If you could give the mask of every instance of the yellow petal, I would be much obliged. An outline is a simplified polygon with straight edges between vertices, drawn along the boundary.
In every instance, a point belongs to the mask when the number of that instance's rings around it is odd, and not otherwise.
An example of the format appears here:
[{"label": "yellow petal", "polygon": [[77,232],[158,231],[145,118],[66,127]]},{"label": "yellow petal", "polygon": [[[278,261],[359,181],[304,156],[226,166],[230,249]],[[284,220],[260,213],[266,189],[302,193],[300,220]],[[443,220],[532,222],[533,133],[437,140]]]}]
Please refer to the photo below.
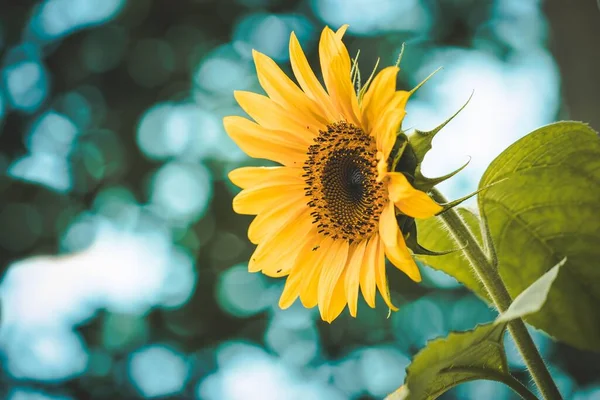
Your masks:
[{"label": "yellow petal", "polygon": [[303,195],[305,184],[303,180],[289,177],[280,177],[280,180],[267,181],[256,186],[243,190],[233,198],[233,209],[237,214],[256,215],[268,208],[285,200],[290,197],[297,197]]},{"label": "yellow petal", "polygon": [[300,86],[309,98],[315,101],[321,108],[322,113],[327,117],[328,121],[333,122],[337,121],[337,117],[333,105],[329,96],[324,89],[312,70],[304,53],[294,32],[293,31],[290,37],[289,47],[290,59],[293,72]]},{"label": "yellow petal", "polygon": [[300,297],[303,305],[307,308],[311,308],[317,305],[318,301],[318,289],[321,273],[324,267],[323,259],[331,252],[331,247],[333,242],[330,238],[321,239],[320,235],[315,232],[316,238],[309,246],[305,247],[301,254],[297,260],[297,265],[293,268],[301,268],[305,271],[304,282],[300,290]]},{"label": "yellow petal", "polygon": [[350,313],[354,317],[356,317],[357,311],[357,305],[361,272],[361,267],[365,261],[364,257],[366,248],[367,240],[363,240],[356,245],[347,265],[345,277],[345,289],[346,297]]},{"label": "yellow petal", "polygon": [[374,121],[371,134],[376,137],[377,150],[382,151],[383,155],[387,159],[393,147],[403,119],[406,113],[405,108],[407,97],[404,92],[395,92],[390,101],[383,110],[376,121]]},{"label": "yellow petal", "polygon": [[363,122],[367,131],[371,129],[379,118],[392,98],[396,90],[396,78],[400,68],[393,66],[385,68],[376,75],[369,87],[363,98],[361,106],[362,108]]},{"label": "yellow petal", "polygon": [[249,272],[257,272],[261,271],[270,276],[281,276],[286,275],[293,266],[299,253],[298,242],[303,240],[312,228],[312,221],[307,210],[299,209],[289,211],[290,218],[280,229],[274,231],[262,240],[255,250],[249,261],[248,266]]},{"label": "yellow petal", "polygon": [[266,209],[257,215],[248,228],[248,238],[252,243],[257,244],[273,232],[279,231],[281,227],[287,224],[293,217],[292,211],[298,208],[308,211],[308,207],[305,200],[306,196],[298,191],[296,196],[289,195],[284,201],[273,205],[275,206]]},{"label": "yellow petal", "polygon": [[319,106],[311,99],[294,83],[288,77],[271,58],[253,49],[253,55],[257,71],[258,78],[261,85],[269,97],[285,109],[296,114],[301,121],[310,121],[311,125],[319,126],[319,129],[324,129],[328,123]]},{"label": "yellow petal", "polygon": [[[339,282],[346,265],[346,262],[349,250],[349,245],[347,241],[334,240],[331,248],[322,261],[323,265],[319,282],[318,293],[318,304],[322,319],[328,322],[332,321],[330,304],[331,305],[335,287]],[[345,296],[342,297],[345,302]]]},{"label": "yellow petal", "polygon": [[[317,292],[319,279],[323,266],[322,259],[330,253],[331,246],[333,242],[329,239],[322,239],[314,229],[308,236],[308,239],[298,246],[300,250],[294,266],[288,277],[284,290],[281,296],[279,304],[281,308],[287,308],[300,296],[303,306],[307,308],[311,308],[317,305]],[[317,247],[317,243],[321,244]]]},{"label": "yellow petal", "polygon": [[342,39],[347,30],[349,26],[348,24],[345,24],[341,26],[340,27],[335,33],[336,38],[340,40]]},{"label": "yellow petal", "polygon": [[434,216],[442,210],[442,206],[438,204],[430,197],[425,193],[412,187],[403,173],[396,172],[392,172],[388,174],[390,179],[388,189],[390,200],[394,202],[401,212],[413,218],[428,218]]},{"label": "yellow petal", "polygon": [[402,234],[399,229],[395,216],[393,203],[389,202],[384,208],[380,217],[379,233],[384,245],[386,254],[391,263],[405,273],[413,280],[417,282],[421,280],[420,272],[407,247]]},{"label": "yellow petal", "polygon": [[279,167],[243,167],[235,169],[229,172],[228,176],[232,183],[241,188],[244,189],[269,181],[277,180],[279,178],[294,177],[298,177],[298,171],[292,168],[277,166]]},{"label": "yellow petal", "polygon": [[388,161],[387,163],[388,158],[385,158],[382,151],[377,151],[376,155],[377,163],[377,176],[376,181],[378,182],[382,182],[386,176],[388,172]]},{"label": "yellow petal", "polygon": [[268,129],[280,131],[286,133],[285,138],[295,138],[298,142],[310,145],[314,137],[318,135],[321,124],[317,124],[313,121],[306,121],[300,120],[292,113],[282,107],[269,98],[265,96],[255,93],[243,91],[235,91],[234,96],[241,108],[260,125]]},{"label": "yellow petal", "polygon": [[302,276],[301,271],[292,271],[287,278],[285,283],[284,288],[279,300],[279,307],[282,309],[286,309],[290,307],[299,296],[299,289],[302,282]]},{"label": "yellow petal", "polygon": [[375,262],[376,279],[376,283],[379,290],[385,302],[392,311],[396,311],[399,309],[392,304],[389,288],[387,281],[387,278],[385,260],[385,252],[383,244],[381,240],[377,234],[375,238],[377,242],[377,254]]},{"label": "yellow petal", "polygon": [[306,159],[306,153],[308,146],[291,137],[284,132],[271,131],[245,118],[237,116],[224,117],[223,123],[228,134],[241,149],[251,157],[272,160],[287,166],[294,166],[301,167]]},{"label": "yellow petal", "polygon": [[301,227],[295,231],[297,236],[294,240],[294,246],[289,246],[286,250],[279,252],[279,256],[275,255],[272,257],[267,259],[263,259],[261,270],[263,274],[273,278],[277,278],[288,275],[295,268],[298,259],[301,255],[304,248],[314,241],[314,235],[311,235],[310,228]]},{"label": "yellow petal", "polygon": [[328,314],[325,320],[330,323],[338,317],[344,309],[346,305],[345,284],[344,285],[346,271],[344,271],[338,280],[333,290],[333,291],[328,309]]},{"label": "yellow petal", "polygon": [[395,212],[393,203],[388,202],[384,207],[380,216],[379,231],[381,238],[385,246],[395,246],[397,242],[397,238],[399,230],[395,216]]},{"label": "yellow petal", "polygon": [[364,298],[367,303],[371,308],[375,307],[376,284],[375,263],[374,263],[377,253],[377,242],[372,238],[368,241],[363,261],[363,266],[361,267],[360,282],[360,288]]},{"label": "yellow petal", "polygon": [[409,276],[413,281],[418,282],[422,280],[418,267],[408,249],[405,242],[403,235],[399,233],[398,238],[398,243],[396,247],[386,247],[386,255],[393,265]]},{"label": "yellow petal", "polygon": [[324,81],[333,104],[338,113],[337,117],[352,123],[360,127],[362,126],[359,116],[360,115],[357,98],[351,78],[351,61],[347,50],[341,39],[337,37],[327,26],[322,31],[319,47],[319,55]]}]

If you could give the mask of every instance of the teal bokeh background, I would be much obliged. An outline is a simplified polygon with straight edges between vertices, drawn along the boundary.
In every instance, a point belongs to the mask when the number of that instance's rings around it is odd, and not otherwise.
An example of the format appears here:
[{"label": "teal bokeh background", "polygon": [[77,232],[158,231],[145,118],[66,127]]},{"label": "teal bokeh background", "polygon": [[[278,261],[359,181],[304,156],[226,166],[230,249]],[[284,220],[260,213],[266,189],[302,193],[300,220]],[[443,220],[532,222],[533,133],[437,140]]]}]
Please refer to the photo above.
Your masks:
[{"label": "teal bokeh background", "polygon": [[[246,263],[253,249],[245,234],[250,218],[233,214],[230,201],[238,190],[226,180],[226,173],[237,166],[261,163],[247,158],[224,133],[221,120],[224,115],[243,115],[233,98],[233,90],[260,91],[251,57],[252,48],[270,55],[289,73],[287,48],[290,31],[295,31],[315,67],[318,37],[323,25],[351,24],[345,39],[352,55],[361,48],[361,72],[366,77],[379,56],[383,66],[394,63],[403,42],[407,44],[398,85],[410,89],[439,66],[444,67],[410,102],[404,128],[429,129],[442,122],[475,91],[471,104],[439,135],[424,167],[429,176],[446,173],[472,157],[471,166],[441,188],[451,198],[473,191],[487,164],[509,144],[539,125],[566,118],[586,121],[599,128],[600,54],[593,38],[600,36],[599,11],[593,1],[578,0],[565,5],[559,1],[485,0],[223,0],[5,0],[0,3],[0,296],[0,397],[12,400],[153,398],[222,400],[353,399],[381,398],[401,384],[409,360],[430,339],[494,319],[494,312],[448,276],[423,267],[424,283],[417,285],[390,268],[391,295],[401,310],[389,318],[380,298],[375,311],[360,303],[358,320],[345,313],[331,325],[319,321],[318,313],[296,305],[284,312],[275,306],[284,281],[247,273]],[[566,398],[581,400],[600,398],[600,357],[551,342],[543,333],[532,332]],[[512,399],[515,395],[497,383],[479,382],[462,385],[443,397],[447,399]],[[508,338],[508,360],[520,379],[529,385],[521,358]]]}]

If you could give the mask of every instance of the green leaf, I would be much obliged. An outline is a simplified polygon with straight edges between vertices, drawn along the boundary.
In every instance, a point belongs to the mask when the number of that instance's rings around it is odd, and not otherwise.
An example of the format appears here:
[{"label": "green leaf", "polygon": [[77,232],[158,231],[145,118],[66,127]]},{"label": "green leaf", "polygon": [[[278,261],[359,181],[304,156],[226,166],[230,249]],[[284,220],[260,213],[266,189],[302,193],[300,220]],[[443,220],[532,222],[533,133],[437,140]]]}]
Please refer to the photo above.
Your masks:
[{"label": "green leaf", "polygon": [[[416,258],[434,269],[442,271],[453,277],[463,284],[477,295],[489,303],[491,302],[483,285],[479,279],[478,279],[452,238],[446,231],[440,216],[431,218],[416,220],[417,224],[417,240],[420,245],[432,251],[441,252],[452,250],[456,251],[443,255],[435,256],[421,255],[415,254]],[[471,211],[465,208],[457,208],[458,212],[472,230],[481,246],[482,242],[479,217]]]},{"label": "green leaf", "polygon": [[560,267],[566,262],[566,257],[526,289],[517,296],[507,310],[500,314],[496,320],[497,323],[507,322],[539,311],[543,306],[550,291],[552,285],[558,275]]},{"label": "green leaf", "polygon": [[422,350],[415,357],[412,363],[408,366],[406,378],[403,386],[386,398],[389,400],[421,400],[434,399],[458,384],[479,379],[486,379],[504,382],[519,392],[524,391],[509,373],[503,346],[503,340],[506,324],[481,324],[474,329],[466,332],[450,333],[448,337],[433,340]]},{"label": "green leaf", "polygon": [[600,258],[600,139],[597,133],[584,124],[576,122],[560,122],[540,128],[515,143],[492,162],[481,180],[480,188],[504,179],[508,179],[480,193],[478,201],[482,215],[487,222],[497,255],[499,272],[513,299],[521,293],[552,266],[564,258],[568,258],[553,286],[543,310],[525,317],[526,321],[557,339],[582,349],[600,351],[600,269],[598,263]]}]

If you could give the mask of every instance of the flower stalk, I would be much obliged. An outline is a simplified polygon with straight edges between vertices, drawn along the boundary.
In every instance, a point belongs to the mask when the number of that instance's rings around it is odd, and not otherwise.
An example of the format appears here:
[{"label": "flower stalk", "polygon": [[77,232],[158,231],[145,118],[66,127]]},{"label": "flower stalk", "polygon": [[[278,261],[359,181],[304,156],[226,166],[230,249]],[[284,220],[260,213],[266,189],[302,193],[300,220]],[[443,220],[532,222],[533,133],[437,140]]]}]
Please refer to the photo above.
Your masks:
[{"label": "flower stalk", "polygon": [[[474,234],[456,210],[451,208],[444,211],[440,216],[444,224],[448,229],[453,239],[460,247],[466,258],[478,277],[480,279],[498,311],[503,313],[510,305],[512,300],[495,266],[497,260],[491,260],[475,238]],[[508,328],[520,353],[524,360],[527,368],[544,399],[549,400],[562,400],[561,395],[527,329],[523,320],[519,318],[508,323]],[[440,203],[448,203],[447,199],[437,189],[433,189],[431,193],[433,199]],[[490,256],[495,257],[492,252]]]}]

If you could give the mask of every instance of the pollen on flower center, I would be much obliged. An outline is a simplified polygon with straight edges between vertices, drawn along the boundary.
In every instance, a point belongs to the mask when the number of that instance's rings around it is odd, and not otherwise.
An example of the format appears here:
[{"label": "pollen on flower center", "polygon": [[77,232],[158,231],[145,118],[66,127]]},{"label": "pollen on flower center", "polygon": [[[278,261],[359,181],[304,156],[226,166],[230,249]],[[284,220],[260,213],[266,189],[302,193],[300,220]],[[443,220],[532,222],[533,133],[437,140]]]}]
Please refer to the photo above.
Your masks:
[{"label": "pollen on flower center", "polygon": [[377,181],[377,152],[374,138],[355,125],[345,122],[338,122],[330,125],[314,139],[314,144],[309,146],[307,159],[303,167],[305,171],[304,177],[307,185],[305,189],[309,205],[312,209],[313,223],[317,225],[319,233],[337,239],[347,240],[351,242],[367,238],[377,230],[379,218],[386,201],[384,184]]}]

